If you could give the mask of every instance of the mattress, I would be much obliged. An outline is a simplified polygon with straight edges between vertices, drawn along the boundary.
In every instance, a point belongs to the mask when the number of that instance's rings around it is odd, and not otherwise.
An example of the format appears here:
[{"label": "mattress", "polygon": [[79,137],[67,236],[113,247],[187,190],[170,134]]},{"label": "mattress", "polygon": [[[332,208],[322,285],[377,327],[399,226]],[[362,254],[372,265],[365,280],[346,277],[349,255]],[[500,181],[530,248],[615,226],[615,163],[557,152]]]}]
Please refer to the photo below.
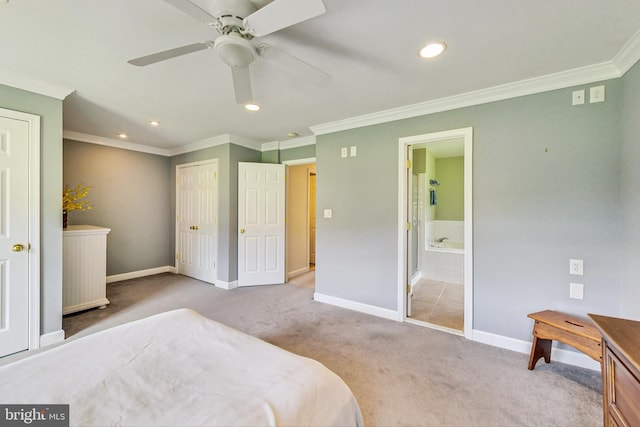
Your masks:
[{"label": "mattress", "polygon": [[4,404],[70,404],[70,425],[180,426],[362,426],[362,418],[356,400],[347,386],[337,375],[315,360],[299,356],[200,315],[190,309],[179,309],[129,323],[79,339],[0,368],[0,401]]}]

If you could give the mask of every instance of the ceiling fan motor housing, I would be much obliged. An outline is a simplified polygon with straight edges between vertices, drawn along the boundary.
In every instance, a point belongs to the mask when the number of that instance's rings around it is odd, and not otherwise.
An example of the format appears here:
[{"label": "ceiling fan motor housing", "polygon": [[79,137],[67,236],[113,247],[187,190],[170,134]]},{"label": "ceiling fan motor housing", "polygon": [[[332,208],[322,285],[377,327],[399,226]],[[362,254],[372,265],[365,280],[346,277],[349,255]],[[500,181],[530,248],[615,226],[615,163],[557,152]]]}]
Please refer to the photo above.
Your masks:
[{"label": "ceiling fan motor housing", "polygon": [[217,38],[214,43],[215,50],[224,63],[232,67],[246,67],[252,63],[256,58],[257,54],[256,49],[251,43],[240,35],[234,32],[227,35],[222,35]]}]

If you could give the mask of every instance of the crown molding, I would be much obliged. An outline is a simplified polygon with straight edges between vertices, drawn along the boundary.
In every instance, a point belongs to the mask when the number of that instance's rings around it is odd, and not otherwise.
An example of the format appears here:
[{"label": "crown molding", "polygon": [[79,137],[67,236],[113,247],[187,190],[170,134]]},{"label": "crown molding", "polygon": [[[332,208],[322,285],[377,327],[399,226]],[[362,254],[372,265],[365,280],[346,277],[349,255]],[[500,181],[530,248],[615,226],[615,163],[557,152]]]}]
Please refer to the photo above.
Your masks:
[{"label": "crown molding", "polygon": [[63,138],[83,142],[106,146],[116,148],[164,156],[168,157],[171,155],[169,150],[151,146],[102,137],[65,130],[63,132]]},{"label": "crown molding", "polygon": [[265,151],[282,150],[295,148],[312,145],[316,145],[316,136],[314,135],[309,136],[301,137],[284,141],[274,141],[261,144],[261,151]]},{"label": "crown molding", "polygon": [[262,151],[261,148],[262,143],[258,141],[232,134],[223,134],[192,143],[169,150],[171,156],[183,154],[230,143],[252,149],[258,151]]},{"label": "crown molding", "polygon": [[56,85],[49,84],[22,76],[17,75],[0,69],[0,84],[5,85],[35,93],[62,100],[75,91],[74,89]]},{"label": "crown molding", "polygon": [[272,142],[267,142],[262,144],[261,147],[261,151],[263,152],[270,151],[279,150],[280,146],[280,142],[278,141],[270,141]]},{"label": "crown molding", "polygon": [[621,76],[620,69],[611,61],[601,63],[556,73],[461,94],[387,110],[309,127],[315,135],[320,135],[399,120],[493,102],[528,95],[616,78]]},{"label": "crown molding", "polygon": [[301,147],[311,145],[316,145],[316,138],[315,134],[310,136],[301,137],[280,142],[280,148],[281,150],[285,149],[289,149]]},{"label": "crown molding", "polygon": [[628,70],[640,60],[640,28],[623,47],[614,58],[613,62],[619,70],[622,77]]}]

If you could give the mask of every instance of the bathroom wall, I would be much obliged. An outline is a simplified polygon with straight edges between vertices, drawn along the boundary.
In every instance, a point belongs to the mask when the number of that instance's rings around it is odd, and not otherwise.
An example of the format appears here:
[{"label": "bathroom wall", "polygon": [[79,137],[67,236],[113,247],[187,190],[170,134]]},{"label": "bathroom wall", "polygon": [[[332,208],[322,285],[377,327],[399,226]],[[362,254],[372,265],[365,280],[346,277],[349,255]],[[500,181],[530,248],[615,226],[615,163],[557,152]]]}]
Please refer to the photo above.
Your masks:
[{"label": "bathroom wall", "polygon": [[436,219],[440,220],[459,221],[464,221],[464,156],[441,158],[436,159],[436,179],[441,183],[437,188],[438,203],[436,209]]}]

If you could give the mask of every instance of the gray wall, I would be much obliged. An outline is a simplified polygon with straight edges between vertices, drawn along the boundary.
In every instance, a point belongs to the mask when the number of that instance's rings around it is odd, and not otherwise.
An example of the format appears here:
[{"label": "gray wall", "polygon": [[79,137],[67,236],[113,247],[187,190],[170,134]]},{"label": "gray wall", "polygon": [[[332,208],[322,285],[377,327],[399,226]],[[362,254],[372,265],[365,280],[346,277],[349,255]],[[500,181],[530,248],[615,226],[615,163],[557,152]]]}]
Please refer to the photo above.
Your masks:
[{"label": "gray wall", "polygon": [[40,267],[41,293],[41,334],[62,330],[62,173],[62,101],[0,84],[0,107],[41,116],[41,139],[40,158],[41,168],[40,191],[40,236],[41,240]]},{"label": "gray wall", "polygon": [[[218,280],[229,282],[237,280],[237,218],[238,162],[260,162],[262,157],[261,152],[232,144],[225,144],[193,152],[175,156],[170,159],[170,182],[175,183],[176,169],[177,165],[212,159],[218,159],[219,185],[219,216],[218,263]],[[170,186],[170,197],[173,202],[171,203],[170,218],[175,218],[175,185]],[[169,245],[173,248],[175,244],[175,233],[172,233]]]},{"label": "gray wall", "polygon": [[[474,130],[473,172],[474,276],[474,329],[530,341],[531,324],[526,313],[551,308],[584,315],[589,312],[615,314],[619,312],[620,284],[619,277],[620,259],[620,126],[621,80],[605,81],[607,102],[572,107],[570,88],[378,125],[317,136],[317,209],[333,208],[333,219],[318,218],[316,292],[392,310],[397,308],[397,248],[398,198],[398,139],[402,137],[472,126]],[[585,299],[581,301],[568,299],[569,281],[579,281],[585,284]],[[584,259],[585,276],[579,277],[568,274],[569,258]],[[340,147],[358,145],[358,158],[340,159]]]},{"label": "gray wall", "polygon": [[622,80],[623,93],[622,98],[622,129],[623,141],[621,163],[621,192],[622,208],[623,252],[625,263],[622,273],[620,307],[620,316],[640,320],[640,264],[637,259],[640,252],[640,193],[639,189],[640,181],[640,63],[638,63],[626,73]]},{"label": "gray wall", "polygon": [[107,275],[114,275],[175,264],[173,246],[169,244],[175,228],[169,213],[176,200],[170,198],[169,186],[176,181],[170,181],[169,167],[170,161],[167,157],[69,140],[64,140],[63,183],[75,187],[79,182],[93,187],[86,198],[93,207],[90,211],[72,211],[69,215],[69,224],[87,224],[110,228],[107,247]]}]

